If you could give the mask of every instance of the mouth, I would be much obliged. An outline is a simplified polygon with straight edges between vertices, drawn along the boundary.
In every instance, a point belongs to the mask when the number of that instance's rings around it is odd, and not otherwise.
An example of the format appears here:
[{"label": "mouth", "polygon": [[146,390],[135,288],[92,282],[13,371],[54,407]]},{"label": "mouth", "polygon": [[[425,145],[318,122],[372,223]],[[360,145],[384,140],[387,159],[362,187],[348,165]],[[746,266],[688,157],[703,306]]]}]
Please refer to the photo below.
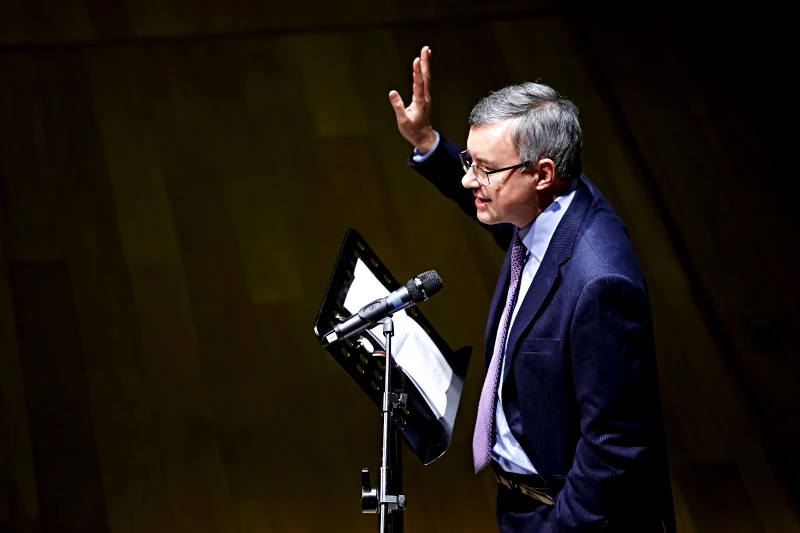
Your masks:
[{"label": "mouth", "polygon": [[475,199],[475,204],[477,208],[485,207],[487,204],[491,202],[491,200],[489,199],[484,199],[476,196]]}]

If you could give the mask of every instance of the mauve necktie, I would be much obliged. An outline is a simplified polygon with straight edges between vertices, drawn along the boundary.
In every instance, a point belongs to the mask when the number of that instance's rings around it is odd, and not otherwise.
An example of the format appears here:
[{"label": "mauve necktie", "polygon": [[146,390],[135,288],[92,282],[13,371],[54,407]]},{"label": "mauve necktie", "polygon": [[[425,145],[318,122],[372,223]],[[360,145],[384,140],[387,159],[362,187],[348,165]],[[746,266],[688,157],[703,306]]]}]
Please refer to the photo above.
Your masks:
[{"label": "mauve necktie", "polygon": [[520,239],[516,236],[512,248],[510,282],[506,304],[501,317],[500,327],[495,341],[494,350],[483,386],[480,398],[476,423],[473,439],[473,454],[475,473],[479,472],[489,464],[491,457],[491,450],[493,445],[495,413],[498,385],[501,367],[510,320],[517,298],[520,278],[525,262],[527,251]]}]

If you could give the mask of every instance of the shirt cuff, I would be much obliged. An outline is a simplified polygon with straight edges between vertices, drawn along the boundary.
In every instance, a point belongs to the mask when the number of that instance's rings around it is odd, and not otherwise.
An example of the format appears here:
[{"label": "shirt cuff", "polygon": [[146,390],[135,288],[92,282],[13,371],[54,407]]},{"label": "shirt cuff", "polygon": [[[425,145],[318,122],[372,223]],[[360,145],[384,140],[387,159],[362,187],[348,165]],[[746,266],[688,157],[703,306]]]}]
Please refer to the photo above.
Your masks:
[{"label": "shirt cuff", "polygon": [[435,142],[431,149],[425,153],[422,153],[415,147],[413,152],[412,159],[415,163],[421,163],[428,159],[431,155],[437,148],[439,144],[440,140],[440,136],[438,132],[434,131],[436,138]]}]

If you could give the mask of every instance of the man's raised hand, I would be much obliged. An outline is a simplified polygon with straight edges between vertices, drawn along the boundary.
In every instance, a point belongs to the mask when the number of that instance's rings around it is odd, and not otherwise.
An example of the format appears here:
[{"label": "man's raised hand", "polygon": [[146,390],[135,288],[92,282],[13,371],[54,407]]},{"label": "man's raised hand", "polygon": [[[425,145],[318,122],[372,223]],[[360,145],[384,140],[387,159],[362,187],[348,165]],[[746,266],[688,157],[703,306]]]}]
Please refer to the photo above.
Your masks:
[{"label": "man's raised hand", "polygon": [[431,106],[430,87],[431,82],[430,65],[431,51],[428,46],[423,46],[419,57],[415,58],[412,68],[413,76],[412,99],[410,105],[406,107],[399,93],[394,90],[390,91],[389,98],[395,112],[399,131],[419,152],[426,153],[433,147],[437,136],[431,125],[430,110]]}]

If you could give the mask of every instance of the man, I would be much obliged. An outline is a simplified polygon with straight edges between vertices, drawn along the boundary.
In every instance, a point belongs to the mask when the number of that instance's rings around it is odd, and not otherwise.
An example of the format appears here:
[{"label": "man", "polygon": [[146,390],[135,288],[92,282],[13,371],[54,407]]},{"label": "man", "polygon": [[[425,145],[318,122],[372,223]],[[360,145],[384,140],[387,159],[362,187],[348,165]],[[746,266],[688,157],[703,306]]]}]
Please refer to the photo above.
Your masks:
[{"label": "man", "polygon": [[490,464],[498,478],[497,521],[502,532],[624,531],[642,533],[675,531],[670,484],[663,441],[652,323],[645,281],[622,222],[596,187],[581,172],[581,133],[576,106],[545,85],[530,83],[508,87],[486,97],[472,110],[466,151],[437,134],[430,122],[430,48],[424,47],[413,65],[413,99],[407,108],[396,90],[389,93],[401,134],[416,148],[409,164],[487,229],[507,252],[492,303],[486,334],[486,376],[482,390],[472,445],[476,473]]}]

